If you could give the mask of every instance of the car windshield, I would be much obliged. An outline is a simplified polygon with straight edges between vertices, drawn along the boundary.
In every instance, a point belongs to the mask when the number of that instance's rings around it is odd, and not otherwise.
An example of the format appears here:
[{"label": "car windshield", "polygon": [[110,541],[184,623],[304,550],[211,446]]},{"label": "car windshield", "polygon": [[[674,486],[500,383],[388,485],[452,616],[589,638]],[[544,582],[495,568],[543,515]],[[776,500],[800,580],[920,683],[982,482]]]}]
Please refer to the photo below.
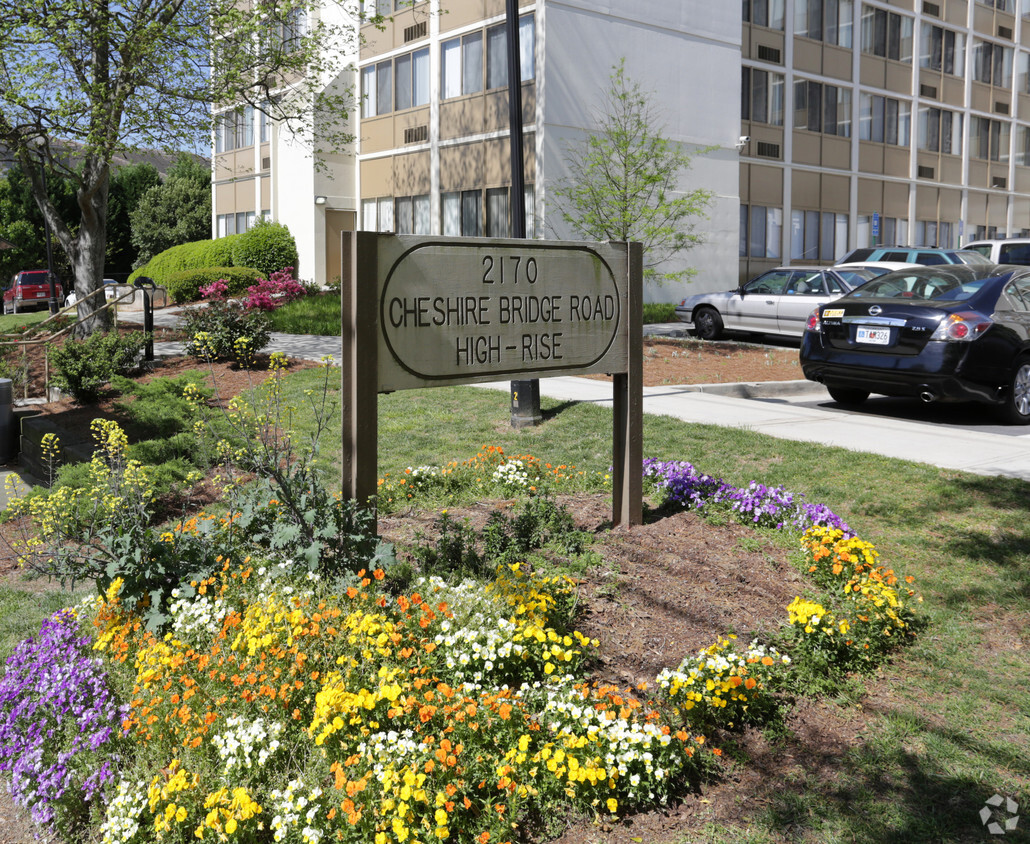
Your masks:
[{"label": "car windshield", "polygon": [[959,301],[968,299],[982,287],[986,280],[982,278],[971,278],[968,272],[951,272],[942,267],[935,267],[933,273],[925,270],[910,272],[900,271],[885,275],[864,285],[850,294],[852,298],[898,299],[941,302],[946,301]]}]

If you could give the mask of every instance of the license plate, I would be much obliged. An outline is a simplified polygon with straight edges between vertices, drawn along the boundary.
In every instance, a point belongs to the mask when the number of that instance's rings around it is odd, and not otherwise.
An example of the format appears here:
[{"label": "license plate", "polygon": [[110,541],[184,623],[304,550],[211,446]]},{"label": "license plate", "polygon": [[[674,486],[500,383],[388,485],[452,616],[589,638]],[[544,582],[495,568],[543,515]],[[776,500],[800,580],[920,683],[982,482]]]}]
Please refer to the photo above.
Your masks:
[{"label": "license plate", "polygon": [[888,345],[890,340],[890,328],[877,328],[857,327],[856,334],[856,342],[879,345]]},{"label": "license plate", "polygon": [[47,297],[48,293],[45,291],[41,291],[43,292],[36,292],[36,298],[43,298]]}]

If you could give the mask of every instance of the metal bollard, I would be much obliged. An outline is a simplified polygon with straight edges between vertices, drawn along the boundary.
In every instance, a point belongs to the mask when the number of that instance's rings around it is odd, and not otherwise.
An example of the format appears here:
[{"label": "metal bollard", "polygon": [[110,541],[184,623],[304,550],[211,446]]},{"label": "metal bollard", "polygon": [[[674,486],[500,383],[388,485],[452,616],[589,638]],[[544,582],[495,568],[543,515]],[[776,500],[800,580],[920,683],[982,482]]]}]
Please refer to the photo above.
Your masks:
[{"label": "metal bollard", "polygon": [[15,453],[14,444],[13,403],[13,380],[8,378],[0,378],[0,464],[6,464],[12,459]]},{"label": "metal bollard", "polygon": [[152,294],[156,289],[156,285],[152,278],[140,276],[135,280],[134,285],[141,290],[143,301],[143,311],[144,329],[147,339],[144,355],[144,359],[149,362],[154,360],[154,352],[153,337],[154,323]]}]

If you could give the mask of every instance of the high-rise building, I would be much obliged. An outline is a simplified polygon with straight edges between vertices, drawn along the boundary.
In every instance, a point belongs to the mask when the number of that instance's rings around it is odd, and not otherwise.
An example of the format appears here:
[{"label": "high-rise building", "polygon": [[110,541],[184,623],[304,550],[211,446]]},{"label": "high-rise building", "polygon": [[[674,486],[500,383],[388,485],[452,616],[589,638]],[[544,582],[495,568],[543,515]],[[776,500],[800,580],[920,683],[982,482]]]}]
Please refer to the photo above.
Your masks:
[{"label": "high-rise building", "polygon": [[[1030,0],[891,0],[744,0],[737,4],[682,0],[540,0],[518,3],[528,237],[573,238],[548,199],[548,186],[567,174],[566,155],[593,127],[614,66],[624,58],[626,75],[649,93],[663,134],[697,154],[681,188],[707,187],[716,197],[701,226],[707,241],[678,259],[699,271],[691,282],[645,291],[646,300],[669,301],[696,290],[726,288],[779,263],[831,263],[850,248],[878,243],[954,246],[982,236],[1027,235],[1030,225],[1030,51]],[[228,113],[215,145],[214,234],[245,230],[259,214],[286,222],[299,242],[301,277],[326,282],[339,272],[338,233],[350,229],[470,236],[505,236],[511,231],[505,0],[365,0],[365,6],[392,17],[384,30],[364,26],[364,43],[354,61],[354,147],[326,160],[321,173],[302,146],[286,144],[258,114]]]}]

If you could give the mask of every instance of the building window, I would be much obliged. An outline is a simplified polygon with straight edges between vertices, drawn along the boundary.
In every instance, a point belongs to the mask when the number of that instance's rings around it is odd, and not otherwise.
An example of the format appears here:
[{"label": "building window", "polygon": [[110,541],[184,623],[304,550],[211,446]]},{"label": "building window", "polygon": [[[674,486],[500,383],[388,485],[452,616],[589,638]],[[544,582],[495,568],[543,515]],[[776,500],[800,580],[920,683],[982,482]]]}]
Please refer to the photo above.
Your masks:
[{"label": "building window", "polygon": [[441,198],[443,225],[443,235],[448,236],[478,237],[482,235],[482,215],[481,211],[482,199],[480,190],[470,190],[468,191],[442,193]]},{"label": "building window", "polygon": [[994,85],[1007,87],[1011,84],[1013,52],[1011,48],[990,42],[974,39],[972,48],[973,54],[973,78],[977,81]]},{"label": "building window", "polygon": [[[1030,93],[1030,53],[1025,53],[1021,52],[1019,55],[1019,64],[1018,77],[1016,83],[1018,92],[1026,93]],[[1030,0],[1026,1],[1030,4]]]},{"label": "building window", "polygon": [[921,32],[920,66],[952,75],[964,75],[965,67],[965,51],[966,37],[964,33],[960,33],[924,22]]},{"label": "building window", "polygon": [[1010,134],[1010,123],[974,116],[970,116],[970,156],[978,159],[1001,162],[1007,162],[1009,158]]},{"label": "building window", "polygon": [[425,48],[399,57],[395,61],[396,95],[396,106],[397,110],[427,105],[429,101],[429,49]]},{"label": "building window", "polygon": [[391,59],[362,69],[362,117],[366,118],[389,113],[392,109],[393,63]]},{"label": "building window", "polygon": [[508,205],[509,193],[508,188],[492,188],[486,190],[486,236],[491,237],[511,237],[511,230],[509,222],[509,209]]},{"label": "building window", "polygon": [[[484,66],[484,32],[479,31],[441,43],[441,97],[445,99],[479,92],[485,89],[506,87],[508,83],[507,66],[507,34],[504,24],[487,28],[485,35],[485,51],[486,61]],[[526,15],[519,18],[520,75],[523,82],[535,79],[535,32],[533,15]]]},{"label": "building window", "polygon": [[743,22],[783,31],[784,27],[784,0],[743,0]]},{"label": "building window", "polygon": [[242,233],[254,227],[257,215],[255,211],[248,211],[223,214],[216,216],[216,236],[219,237]]},{"label": "building window", "polygon": [[805,261],[834,261],[837,254],[842,254],[847,249],[848,215],[827,212],[794,210],[791,214],[791,259]]},{"label": "building window", "polygon": [[782,228],[782,209],[769,207],[741,205],[740,214],[740,232],[739,257],[764,258],[779,260],[781,256]]},{"label": "building window", "polygon": [[857,236],[857,246],[864,247],[879,245],[900,245],[909,243],[908,233],[909,228],[907,219],[901,219],[892,217],[880,216],[879,221],[879,234],[874,242],[872,234],[872,215],[860,215],[858,219],[856,232]]},{"label": "building window", "polygon": [[954,248],[959,245],[953,239],[954,224],[950,222],[934,221],[916,221],[916,239],[919,244],[939,248]]},{"label": "building window", "polygon": [[800,80],[795,82],[794,90],[795,108],[794,127],[844,137],[851,137],[851,90],[813,81]]},{"label": "building window", "polygon": [[270,119],[267,113],[269,107],[269,103],[264,103],[258,113],[259,129],[259,143],[267,143],[270,139]]},{"label": "building window", "polygon": [[860,139],[901,146],[908,146],[910,142],[911,111],[909,103],[878,95],[860,94]]},{"label": "building window", "polygon": [[376,15],[390,15],[392,8],[392,4],[391,0],[362,0],[362,16],[366,19],[370,18]]},{"label": "building window", "polygon": [[1030,127],[1020,124],[1017,128],[1017,136],[1015,154],[1015,164],[1022,166],[1030,166]]},{"label": "building window", "polygon": [[838,46],[852,47],[852,37],[854,6],[853,0],[795,0],[795,11],[794,28],[795,34]]},{"label": "building window", "polygon": [[[1015,0],[976,0],[977,4],[993,8],[1010,13],[1015,11]],[[1024,8],[1024,14],[1026,14],[1026,10]]]},{"label": "building window", "polygon": [[869,6],[863,6],[861,25],[861,48],[863,52],[890,59],[910,63],[912,56],[913,24],[912,18]]},{"label": "building window", "polygon": [[785,80],[784,75],[754,68],[742,67],[742,119],[772,125],[783,126],[783,119]]},{"label": "building window", "polygon": [[379,198],[363,199],[361,204],[362,212],[362,231],[382,232],[394,232],[394,200],[390,197],[381,197]]},{"label": "building window", "polygon": [[922,107],[919,112],[919,127],[918,148],[921,150],[946,154],[961,155],[962,148],[963,114],[932,107]]},{"label": "building window", "polygon": [[251,106],[247,106],[242,109],[225,113],[217,117],[215,121],[215,152],[219,153],[254,146],[254,138],[255,109]]},{"label": "building window", "polygon": [[394,202],[394,220],[397,234],[407,234],[426,235],[430,234],[430,198],[428,194],[396,198]]}]

